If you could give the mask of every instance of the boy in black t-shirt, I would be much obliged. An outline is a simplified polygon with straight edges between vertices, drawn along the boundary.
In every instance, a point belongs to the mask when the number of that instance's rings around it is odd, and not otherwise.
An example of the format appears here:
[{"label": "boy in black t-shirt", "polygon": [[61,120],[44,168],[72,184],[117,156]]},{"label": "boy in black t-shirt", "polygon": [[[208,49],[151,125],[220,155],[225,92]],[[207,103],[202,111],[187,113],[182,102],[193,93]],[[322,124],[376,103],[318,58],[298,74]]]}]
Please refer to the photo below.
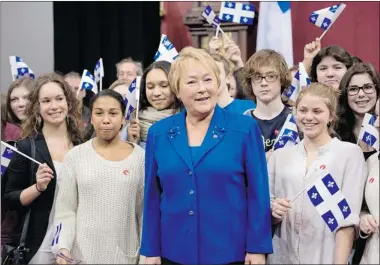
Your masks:
[{"label": "boy in black t-shirt", "polygon": [[247,86],[249,91],[247,91],[255,100],[257,105],[255,109],[249,110],[245,112],[246,115],[250,115],[257,120],[262,134],[263,142],[268,159],[272,151],[271,150],[278,134],[291,110],[282,103],[281,95],[284,89],[290,86],[291,82],[291,76],[290,71],[284,59],[280,54],[273,50],[264,49],[253,54],[245,65],[243,73],[245,85]]}]

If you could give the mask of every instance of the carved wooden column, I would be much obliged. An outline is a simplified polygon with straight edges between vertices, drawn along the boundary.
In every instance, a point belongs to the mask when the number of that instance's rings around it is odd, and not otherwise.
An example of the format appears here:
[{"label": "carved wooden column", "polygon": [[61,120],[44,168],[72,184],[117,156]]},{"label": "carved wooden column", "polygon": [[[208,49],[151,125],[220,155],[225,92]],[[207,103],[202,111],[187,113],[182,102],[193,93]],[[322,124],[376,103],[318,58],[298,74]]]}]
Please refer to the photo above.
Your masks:
[{"label": "carved wooden column", "polygon": [[[216,14],[219,15],[220,6],[221,2],[207,2],[195,1],[192,8],[184,17],[184,24],[189,27],[189,29],[192,39],[192,47],[207,49],[210,39],[215,36],[216,30],[202,17],[202,13],[207,5],[210,5]],[[255,16],[254,25],[249,25],[226,22],[221,22],[221,28],[240,48],[242,54],[242,58],[244,62],[255,52],[256,44],[257,22],[257,16]],[[219,33],[220,36],[223,33]]]}]

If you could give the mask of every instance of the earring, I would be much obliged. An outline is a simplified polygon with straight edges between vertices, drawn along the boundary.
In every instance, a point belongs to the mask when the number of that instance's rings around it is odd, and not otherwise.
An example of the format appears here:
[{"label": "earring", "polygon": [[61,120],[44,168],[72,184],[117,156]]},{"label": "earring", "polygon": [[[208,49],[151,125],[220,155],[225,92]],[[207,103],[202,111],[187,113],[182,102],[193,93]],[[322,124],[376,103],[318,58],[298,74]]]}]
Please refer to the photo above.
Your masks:
[{"label": "earring", "polygon": [[40,115],[38,113],[37,120],[38,125],[40,125],[42,121],[42,119]]}]

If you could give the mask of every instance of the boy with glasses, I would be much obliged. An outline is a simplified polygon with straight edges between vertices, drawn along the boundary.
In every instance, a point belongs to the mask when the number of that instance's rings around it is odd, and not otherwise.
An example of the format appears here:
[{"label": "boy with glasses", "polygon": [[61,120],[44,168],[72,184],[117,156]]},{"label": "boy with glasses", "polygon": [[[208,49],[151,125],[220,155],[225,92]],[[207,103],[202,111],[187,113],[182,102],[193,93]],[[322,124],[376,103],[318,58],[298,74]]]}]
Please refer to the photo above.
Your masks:
[{"label": "boy with glasses", "polygon": [[284,59],[280,54],[273,50],[263,49],[251,56],[244,67],[243,74],[245,85],[249,88],[247,92],[255,99],[257,105],[255,109],[252,109],[245,112],[246,115],[250,115],[257,120],[261,131],[264,146],[268,160],[273,145],[290,111],[283,103],[281,99],[281,95],[285,88],[289,87],[291,83],[290,75],[290,71]]}]

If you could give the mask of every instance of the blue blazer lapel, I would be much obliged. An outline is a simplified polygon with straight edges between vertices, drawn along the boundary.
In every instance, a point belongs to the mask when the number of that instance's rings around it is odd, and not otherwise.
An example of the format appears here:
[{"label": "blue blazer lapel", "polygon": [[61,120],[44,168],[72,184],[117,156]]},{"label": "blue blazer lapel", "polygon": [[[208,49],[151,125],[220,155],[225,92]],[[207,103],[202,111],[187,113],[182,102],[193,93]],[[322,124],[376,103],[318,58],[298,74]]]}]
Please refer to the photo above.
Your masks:
[{"label": "blue blazer lapel", "polygon": [[199,154],[194,162],[194,167],[198,166],[197,165],[207,153],[217,145],[223,138],[227,130],[224,110],[222,109],[217,105],[216,107],[207,132],[205,137],[199,150]]},{"label": "blue blazer lapel", "polygon": [[178,154],[183,160],[188,167],[189,169],[193,169],[192,159],[188,142],[187,132],[185,122],[186,113],[187,112],[183,111],[174,117],[173,126],[169,129],[168,133],[168,137],[171,144]]}]

